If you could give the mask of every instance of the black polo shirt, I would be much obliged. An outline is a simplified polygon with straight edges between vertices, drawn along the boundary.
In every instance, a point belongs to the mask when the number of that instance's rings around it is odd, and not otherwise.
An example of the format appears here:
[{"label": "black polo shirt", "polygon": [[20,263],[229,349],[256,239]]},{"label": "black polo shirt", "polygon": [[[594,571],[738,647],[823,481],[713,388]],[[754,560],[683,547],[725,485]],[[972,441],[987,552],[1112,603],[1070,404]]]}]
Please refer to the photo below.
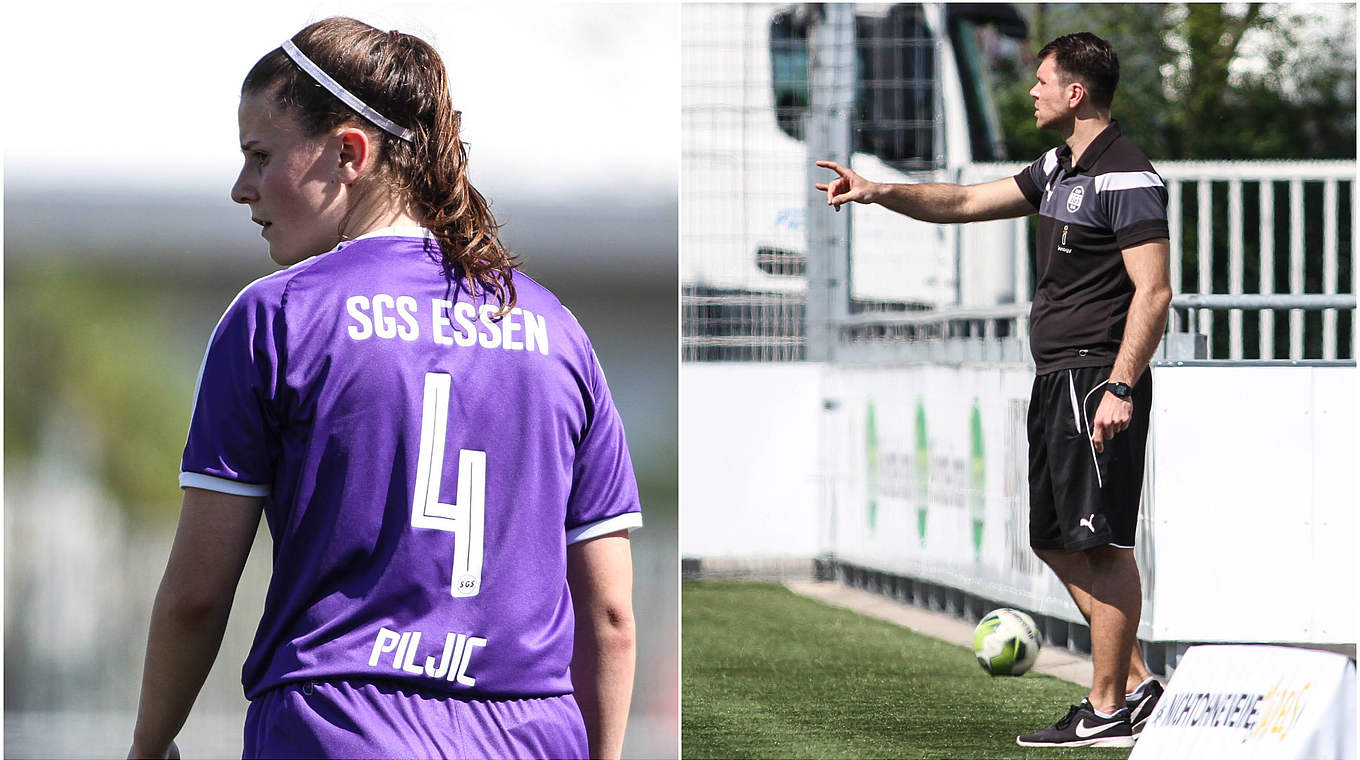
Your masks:
[{"label": "black polo shirt", "polygon": [[1146,157],[1112,122],[1087,147],[1074,167],[1071,163],[1071,150],[1067,144],[1049,151],[1014,177],[1021,191],[1039,213],[1036,243],[1036,289],[1030,317],[1030,344],[1038,375],[1069,368],[1112,365],[1118,352],[1134,287],[1123,262],[1122,249],[1160,238],[1169,238],[1166,187]]}]

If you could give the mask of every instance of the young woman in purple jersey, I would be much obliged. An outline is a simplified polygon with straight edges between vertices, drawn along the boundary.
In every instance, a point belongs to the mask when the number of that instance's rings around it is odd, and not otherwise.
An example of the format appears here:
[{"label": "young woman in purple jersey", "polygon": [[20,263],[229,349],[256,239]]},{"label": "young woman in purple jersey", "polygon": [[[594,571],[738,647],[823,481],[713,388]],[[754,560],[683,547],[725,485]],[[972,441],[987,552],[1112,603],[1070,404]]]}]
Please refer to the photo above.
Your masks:
[{"label": "young woman in purple jersey", "polygon": [[593,351],[575,319],[551,294],[515,269],[484,198],[468,183],[466,155],[440,57],[424,40],[343,17],[311,24],[258,62],[244,81],[239,114],[244,165],[231,196],[249,207],[275,262],[288,267],[248,285],[225,312],[204,356],[180,479],[185,494],[178,530],[153,610],[132,757],[178,756],[174,741],[216,656],[235,591],[262,513],[274,539],[274,572],[243,682],[250,705],[245,732],[246,757],[619,757],[630,700],[635,656],[628,532],[642,521],[623,429]]}]

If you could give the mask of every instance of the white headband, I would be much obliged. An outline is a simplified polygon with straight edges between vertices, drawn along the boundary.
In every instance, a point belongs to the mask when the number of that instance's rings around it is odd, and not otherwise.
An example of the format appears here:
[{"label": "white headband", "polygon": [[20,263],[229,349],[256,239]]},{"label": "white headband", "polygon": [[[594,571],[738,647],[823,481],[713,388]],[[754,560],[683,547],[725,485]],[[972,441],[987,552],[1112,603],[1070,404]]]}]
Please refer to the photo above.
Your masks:
[{"label": "white headband", "polygon": [[335,96],[365,118],[385,131],[407,142],[413,142],[413,132],[396,124],[366,104],[331,77],[300,51],[290,39],[281,44],[282,50],[305,72]]}]

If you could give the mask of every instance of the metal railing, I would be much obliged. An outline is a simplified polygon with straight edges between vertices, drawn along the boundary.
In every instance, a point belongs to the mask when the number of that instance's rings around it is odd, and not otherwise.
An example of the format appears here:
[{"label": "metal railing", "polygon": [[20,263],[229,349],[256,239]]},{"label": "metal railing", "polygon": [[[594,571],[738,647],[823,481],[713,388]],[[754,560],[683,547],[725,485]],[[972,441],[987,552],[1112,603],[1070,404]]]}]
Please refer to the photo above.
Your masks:
[{"label": "metal railing", "polygon": [[[1357,305],[1357,297],[1353,294],[1182,294],[1173,296],[1167,334],[1187,333],[1204,337],[1207,332],[1200,330],[1204,314],[1211,318],[1215,311],[1228,311],[1230,318],[1236,316],[1240,320],[1243,311],[1258,311],[1263,321],[1273,322],[1274,311],[1287,310],[1292,323],[1299,318],[1304,311],[1323,311],[1325,317],[1330,313],[1333,325],[1338,311],[1350,311],[1352,318]],[[1289,345],[1289,360],[1303,361],[1302,330],[1296,334],[1291,330]],[[1262,330],[1259,361],[1274,361],[1269,332]],[[1320,359],[1325,362],[1337,362],[1334,332],[1331,337],[1333,350]],[[1239,347],[1227,361],[1244,361]],[[1204,356],[1195,358],[1209,358],[1207,341],[1203,341]],[[1355,363],[1353,358],[1345,363]]]},{"label": "metal railing", "polygon": [[[1343,220],[1350,228],[1352,203],[1341,203],[1341,191],[1354,192],[1355,161],[1247,161],[1239,162],[1162,162],[1157,169],[1167,183],[1172,254],[1171,277],[1174,294],[1185,292],[1183,265],[1191,259],[1183,248],[1186,237],[1194,237],[1195,292],[1215,295],[1215,262],[1222,246],[1215,245],[1215,190],[1226,184],[1227,270],[1226,295],[1243,295],[1252,290],[1264,295],[1286,292],[1292,295],[1307,295],[1307,268],[1315,269],[1313,280],[1320,280],[1321,296],[1339,293],[1343,245],[1350,258],[1350,285],[1353,293],[1356,269],[1349,242],[1340,235]],[[1276,217],[1278,191],[1287,187],[1287,252],[1287,292],[1277,284],[1277,239],[1281,230]],[[1321,323],[1321,358],[1328,361],[1339,357],[1338,314],[1335,308],[1324,308]],[[1275,359],[1274,309],[1261,307],[1257,316],[1258,354],[1261,359]],[[1239,308],[1229,307],[1227,343],[1229,360],[1245,358],[1244,316]],[[1289,313],[1288,359],[1304,358],[1304,315],[1300,307]],[[1254,241],[1248,239],[1245,219],[1250,187],[1254,186],[1257,223]],[[1196,320],[1205,335],[1215,335],[1213,309],[1204,308]],[[1308,256],[1307,238],[1317,238],[1316,222],[1321,221],[1320,255]],[[1193,227],[1187,227],[1186,201],[1194,194]],[[1321,199],[1308,204],[1311,186],[1321,184]],[[1245,272],[1253,262],[1258,275],[1249,287]]]}]

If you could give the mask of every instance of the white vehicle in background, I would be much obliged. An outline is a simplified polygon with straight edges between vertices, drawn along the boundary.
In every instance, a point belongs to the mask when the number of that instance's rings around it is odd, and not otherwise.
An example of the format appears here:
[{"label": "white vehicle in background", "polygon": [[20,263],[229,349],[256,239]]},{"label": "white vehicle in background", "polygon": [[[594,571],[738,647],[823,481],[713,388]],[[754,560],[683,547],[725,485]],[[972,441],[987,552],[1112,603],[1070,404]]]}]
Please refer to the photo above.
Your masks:
[{"label": "white vehicle in background", "polygon": [[[764,294],[791,297],[805,292],[806,244],[805,234],[811,161],[802,134],[809,101],[810,39],[823,14],[822,5],[732,5],[684,5],[682,65],[683,152],[682,167],[681,271],[686,297],[713,299]],[[1006,160],[981,54],[981,45],[1016,45],[1028,28],[1013,6],[992,4],[856,4],[855,11],[857,73],[851,163],[856,172],[880,182],[978,182],[1004,177],[1009,165],[979,171],[975,164]],[[851,230],[851,310],[904,310],[993,305],[1027,300],[1027,274],[1017,272],[1017,242],[1023,243],[1023,220],[967,225],[935,225],[916,221],[877,207],[855,206]]]}]

